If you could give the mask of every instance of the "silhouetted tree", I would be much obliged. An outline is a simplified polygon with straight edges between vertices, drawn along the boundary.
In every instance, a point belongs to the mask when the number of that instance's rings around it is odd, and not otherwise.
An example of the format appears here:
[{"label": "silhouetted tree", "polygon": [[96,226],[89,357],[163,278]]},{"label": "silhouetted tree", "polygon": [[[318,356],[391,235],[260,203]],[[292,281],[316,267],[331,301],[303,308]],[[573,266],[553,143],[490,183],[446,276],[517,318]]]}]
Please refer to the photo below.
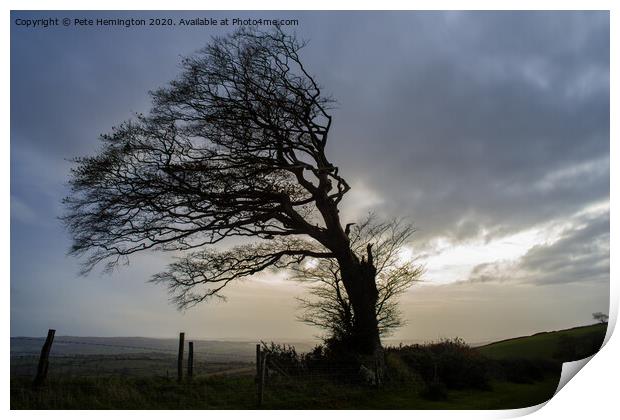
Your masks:
[{"label": "silhouetted tree", "polygon": [[597,312],[592,314],[593,319],[601,323],[607,323],[609,318],[608,315],[601,312]]},{"label": "silhouetted tree", "polygon": [[[375,304],[375,312],[380,333],[383,337],[404,324],[397,300],[411,285],[420,279],[424,268],[414,262],[410,255],[406,255],[404,247],[415,231],[413,225],[395,219],[388,222],[377,222],[375,216],[371,215],[361,223],[354,225],[349,236],[351,247],[356,253],[361,254],[368,244],[374,244],[374,258],[376,270],[376,281],[378,292],[378,298]],[[309,298],[299,298],[303,312],[299,319],[305,323],[319,327],[329,332],[331,337],[339,341],[348,341],[354,332],[355,318],[351,303],[341,277],[338,261],[334,259],[324,258],[311,260],[291,268],[295,274],[294,278],[302,282],[311,282]]]},{"label": "silhouetted tree", "polygon": [[[350,187],[325,153],[332,120],[329,110],[332,103],[303,64],[298,52],[304,45],[278,28],[270,33],[241,29],[228,36],[216,38],[196,54],[182,60],[182,74],[166,87],[152,92],[153,107],[148,115],[140,114],[102,136],[102,148],[96,156],[77,159],[70,181],[71,193],[64,201],[68,211],[63,218],[74,240],[70,253],[84,258],[84,273],[102,261],[109,270],[136,252],[153,249],[186,253],[164,272],[154,276],[153,281],[167,284],[178,306],[188,307],[220,293],[232,281],[272,268],[290,267],[309,257],[335,259],[354,315],[355,350],[363,354],[382,352],[376,310],[379,293],[376,282],[377,266],[371,242],[363,249],[353,248],[341,220],[338,206]],[[254,237],[255,242],[223,250],[208,246],[233,237]]]}]

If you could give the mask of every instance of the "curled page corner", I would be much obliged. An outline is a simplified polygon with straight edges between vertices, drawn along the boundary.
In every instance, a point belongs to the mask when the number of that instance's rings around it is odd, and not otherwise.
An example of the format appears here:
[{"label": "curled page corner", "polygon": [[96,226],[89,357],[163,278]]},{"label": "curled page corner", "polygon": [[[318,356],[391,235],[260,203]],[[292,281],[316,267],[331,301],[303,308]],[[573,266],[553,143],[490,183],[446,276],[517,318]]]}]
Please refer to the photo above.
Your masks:
[{"label": "curled page corner", "polygon": [[509,410],[505,410],[504,413],[505,415],[501,418],[512,418],[523,417],[533,413],[539,410],[547,404],[550,400],[545,401],[539,404],[527,407]]},{"label": "curled page corner", "polygon": [[554,397],[577,373],[595,356],[593,355],[586,358],[575,361],[570,362],[566,362],[562,364],[562,368],[560,380],[557,388],[554,394]]},{"label": "curled page corner", "polygon": [[[500,411],[499,418],[513,418],[522,417],[534,413],[542,408],[557,395],[560,390],[595,356],[595,354],[586,358],[575,361],[563,363],[560,379],[556,390],[550,399],[539,404],[527,407]],[[610,330],[608,328],[608,336]],[[493,413],[498,413],[497,411]]]},{"label": "curled page corner", "polygon": [[557,388],[554,394],[554,396],[584,367],[597,353],[603,349],[608,342],[615,328],[616,320],[617,316],[611,316],[607,326],[605,337],[600,349],[594,354],[586,358],[575,361],[563,363],[560,380]]},{"label": "curled page corner", "polygon": [[[522,417],[537,411],[543,407],[557,395],[560,390],[594,357],[596,353],[595,354],[586,358],[575,361],[562,363],[562,367],[561,376],[558,385],[554,394],[550,399],[537,405],[512,410],[508,410],[506,418]],[[609,329],[608,329],[608,336],[610,331]]]}]

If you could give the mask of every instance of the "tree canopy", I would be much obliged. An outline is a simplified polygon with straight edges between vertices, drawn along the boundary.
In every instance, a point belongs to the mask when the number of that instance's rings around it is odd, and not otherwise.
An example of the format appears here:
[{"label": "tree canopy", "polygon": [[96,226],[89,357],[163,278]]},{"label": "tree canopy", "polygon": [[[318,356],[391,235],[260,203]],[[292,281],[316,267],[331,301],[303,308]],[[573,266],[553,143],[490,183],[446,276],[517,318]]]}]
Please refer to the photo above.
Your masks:
[{"label": "tree canopy", "polygon": [[[248,236],[265,239],[293,235],[305,235],[324,244],[329,243],[326,226],[317,215],[317,197],[335,207],[350,187],[324,155],[332,118],[327,112],[332,101],[322,95],[320,88],[301,63],[298,53],[303,44],[280,30],[268,34],[243,29],[228,37],[215,38],[213,42],[193,56],[183,59],[181,76],[167,87],[152,92],[153,107],[149,115],[139,115],[102,136],[103,148],[97,156],[76,159],[70,183],[72,193],[64,200],[69,210],[64,219],[75,241],[70,252],[77,255],[87,254],[86,271],[104,259],[111,267],[130,254],[147,249],[186,250],[216,243],[227,237]],[[278,260],[285,256],[300,257],[308,254],[305,250],[292,248],[289,240],[280,249],[273,249],[266,257]]]}]

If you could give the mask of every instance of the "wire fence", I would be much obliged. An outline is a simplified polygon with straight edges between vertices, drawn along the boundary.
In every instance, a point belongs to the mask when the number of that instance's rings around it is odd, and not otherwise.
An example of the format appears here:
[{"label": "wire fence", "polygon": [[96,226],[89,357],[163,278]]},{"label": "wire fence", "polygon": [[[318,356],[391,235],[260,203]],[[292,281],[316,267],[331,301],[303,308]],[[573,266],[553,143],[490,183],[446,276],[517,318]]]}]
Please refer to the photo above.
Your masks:
[{"label": "wire fence", "polygon": [[[59,338],[53,340],[48,359],[50,375],[63,376],[161,376],[173,378],[178,376],[178,349],[145,345],[117,344]],[[223,351],[215,352],[197,347],[193,353],[192,374],[197,375],[209,375],[228,371],[237,372],[253,372],[253,364],[247,356],[235,356]],[[42,347],[47,338],[29,337],[11,337],[11,377],[33,377],[37,372]],[[184,358],[188,357],[186,348]],[[175,347],[171,342],[168,347]],[[67,348],[62,346],[72,346]]]},{"label": "wire fence", "polygon": [[[100,347],[120,349],[140,350],[159,353],[174,353],[174,350],[163,349],[160,347],[151,347],[131,345],[125,345],[105,343],[101,343],[82,341],[77,341],[62,339],[55,339],[53,344],[66,344],[79,345]],[[47,338],[39,337],[12,337],[11,340],[32,341],[44,343]]]},{"label": "wire fence", "polygon": [[[301,357],[290,346],[283,354],[279,351],[288,348],[272,344],[271,348],[264,343],[255,345],[255,361],[230,360],[230,354],[217,354],[192,346],[192,355],[190,356],[181,336],[178,348],[174,349],[171,341],[166,347],[144,345],[107,343],[61,338],[55,340],[52,333],[50,347],[46,346],[50,338],[12,337],[11,366],[11,377],[39,378],[43,370],[43,376],[58,379],[95,377],[99,378],[130,377],[158,377],[168,381],[188,384],[188,375],[195,379],[222,375],[247,378],[235,385],[234,394],[245,405],[251,400],[261,407],[265,401],[276,401],[284,395],[318,393],[327,386],[338,386],[344,384],[356,384],[368,387],[377,387],[380,381],[376,365],[361,366],[349,363],[310,366],[301,362]],[[214,392],[204,381],[194,382],[206,394],[211,396]],[[91,383],[85,382],[81,385],[95,392],[98,386],[96,381]],[[85,348],[96,349],[86,354],[76,352]]]}]

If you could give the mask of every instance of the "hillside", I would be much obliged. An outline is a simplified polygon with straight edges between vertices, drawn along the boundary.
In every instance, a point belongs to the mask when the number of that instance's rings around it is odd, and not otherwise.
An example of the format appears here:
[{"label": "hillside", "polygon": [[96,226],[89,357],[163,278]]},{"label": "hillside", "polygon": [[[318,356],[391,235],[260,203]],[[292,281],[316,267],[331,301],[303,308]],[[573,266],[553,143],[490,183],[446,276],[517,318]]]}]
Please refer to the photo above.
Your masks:
[{"label": "hillside", "polygon": [[587,357],[595,353],[601,347],[607,328],[607,324],[596,324],[551,332],[542,332],[529,336],[503,340],[476,348],[485,356],[495,359],[540,359],[565,361],[576,360]]}]

